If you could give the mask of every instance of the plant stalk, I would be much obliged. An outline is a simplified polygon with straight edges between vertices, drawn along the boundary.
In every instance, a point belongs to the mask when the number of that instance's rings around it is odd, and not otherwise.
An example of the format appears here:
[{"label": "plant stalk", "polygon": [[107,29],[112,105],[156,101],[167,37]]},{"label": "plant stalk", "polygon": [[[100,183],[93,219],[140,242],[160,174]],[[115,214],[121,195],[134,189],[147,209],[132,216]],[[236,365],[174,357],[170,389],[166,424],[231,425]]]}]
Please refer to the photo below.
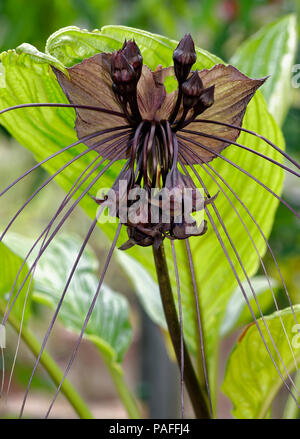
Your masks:
[{"label": "plant stalk", "polygon": [[[62,392],[73,407],[75,411],[81,419],[92,419],[93,415],[81,397],[68,380],[65,380],[60,388]],[[40,362],[53,380],[56,386],[58,386],[63,378],[63,373],[56,363],[47,351],[44,350],[40,358]],[[41,347],[39,342],[28,328],[23,327],[21,337],[23,341],[33,354],[37,357]],[[19,333],[20,327],[20,322],[10,313],[8,321],[17,333]],[[3,312],[2,308],[0,305],[0,311]]]},{"label": "plant stalk", "polygon": [[130,390],[124,378],[124,373],[123,369],[121,365],[115,361],[113,361],[110,357],[103,354],[103,349],[99,341],[98,337],[88,336],[88,339],[96,345],[104,362],[107,367],[120,398],[128,414],[131,419],[141,419],[142,417],[138,404],[134,396]]},{"label": "plant stalk", "polygon": [[[176,356],[179,367],[181,369],[181,358],[180,327],[172,291],[163,243],[157,249],[153,246],[153,252],[157,275],[161,297],[165,315],[170,336]],[[205,388],[201,387],[198,380],[188,351],[184,341],[184,382],[194,410],[196,418],[202,418],[209,419],[210,416],[207,393]]]},{"label": "plant stalk", "polygon": [[139,408],[135,399],[129,389],[124,379],[123,374],[123,370],[115,365],[111,364],[106,364],[110,372],[111,376],[119,395],[122,402],[131,420],[132,419],[141,419],[141,414]]}]

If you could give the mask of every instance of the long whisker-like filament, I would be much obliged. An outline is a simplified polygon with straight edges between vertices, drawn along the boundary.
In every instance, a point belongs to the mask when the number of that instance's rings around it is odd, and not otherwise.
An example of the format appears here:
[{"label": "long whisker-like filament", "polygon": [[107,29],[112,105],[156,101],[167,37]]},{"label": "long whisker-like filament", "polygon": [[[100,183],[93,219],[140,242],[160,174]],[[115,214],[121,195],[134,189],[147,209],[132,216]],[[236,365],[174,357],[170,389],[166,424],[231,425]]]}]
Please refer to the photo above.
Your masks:
[{"label": "long whisker-like filament", "polygon": [[294,170],[275,160],[265,155],[246,146],[228,139],[221,137],[213,135],[195,131],[184,129],[180,130],[180,131],[196,135],[203,137],[214,139],[221,142],[227,142],[231,144],[239,147],[250,152],[259,156],[266,160],[267,160],[294,175],[300,178],[300,174],[295,171]]},{"label": "long whisker-like filament", "polygon": [[5,235],[11,226],[23,210],[38,193],[59,174],[74,162],[91,151],[95,149],[101,145],[119,137],[124,136],[128,134],[128,133],[116,134],[90,147],[72,159],[65,164],[57,171],[52,175],[37,189],[35,191],[27,200],[23,205],[17,212],[11,220],[3,232],[0,237],[0,242],[2,241]]},{"label": "long whisker-like filament", "polygon": [[183,323],[182,308],[180,288],[180,284],[176,254],[175,247],[173,239],[171,242],[171,246],[175,272],[177,288],[178,304],[179,317],[180,333],[180,381],[181,387],[180,385],[181,397],[181,414],[183,420],[184,418],[184,354],[183,331]]},{"label": "long whisker-like filament", "polygon": [[[23,327],[25,312],[28,298],[32,282],[34,277],[35,271],[37,264],[35,264],[32,271],[25,295],[23,307],[20,322],[20,327],[18,335],[17,343],[14,356],[13,361],[11,368],[7,387],[6,394],[6,398],[8,397],[10,390],[13,375],[18,353],[21,340],[22,331]],[[48,235],[48,232],[47,232],[41,246],[42,247]]]},{"label": "long whisker-like filament", "polygon": [[44,252],[54,237],[60,229],[66,220],[72,212],[82,199],[106,171],[110,166],[117,161],[124,151],[125,150],[121,149],[114,159],[103,168],[82,193],[73,204],[61,220],[51,235],[48,239],[40,253],[29,270],[22,283],[17,293],[14,298],[12,303],[8,311],[3,319],[3,324],[5,324],[10,313],[24,285],[32,271],[32,268],[39,258]]},{"label": "long whisker-like filament", "polygon": [[[290,306],[293,313],[296,324],[298,325],[292,302],[288,292],[286,284],[283,277],[278,263],[274,253],[263,231],[245,204],[230,185],[226,181],[209,163],[205,163],[205,167],[206,166],[213,171],[229,190],[238,201],[245,210],[258,229],[267,246],[273,260],[275,264],[287,297]],[[197,156],[200,162],[202,161],[200,157],[196,152],[189,148],[188,148],[186,144],[184,145],[192,154]]]},{"label": "long whisker-like filament", "polygon": [[[88,233],[77,256],[76,260],[73,266],[70,274],[61,297],[58,304],[54,315],[48,329],[43,341],[41,348],[36,360],[25,394],[23,402],[23,405],[25,405],[26,400],[32,380],[36,369],[39,363],[40,358],[45,347],[50,334],[55,322],[63,301],[67,291],[83,252],[97,223],[97,222],[102,211],[102,209],[99,209],[97,216],[88,232]],[[90,166],[91,168],[92,162],[84,172],[85,173]],[[93,161],[93,162],[99,159],[97,156]],[[123,169],[128,165],[126,164]]]},{"label": "long whisker-like filament", "polygon": [[[216,207],[214,201],[211,204],[222,227],[239,263],[245,276],[251,290],[260,314],[262,320],[267,331],[273,346],[280,361],[292,385],[296,391],[300,394],[299,390],[297,388],[284,363],[275,343],[271,333],[266,322],[256,295],[250,280],[243,264],[234,244],[220,215]],[[263,336],[260,330],[260,334],[270,356],[283,382],[287,387],[290,391],[290,389],[279,369]],[[248,305],[249,301],[243,288],[242,291],[252,316],[256,319],[252,307]],[[206,194],[209,196],[208,190],[207,189],[198,173],[195,174],[202,186]],[[207,214],[210,221],[212,221],[212,218],[208,210],[205,206],[205,211]],[[295,398],[296,403],[298,398]],[[257,324],[258,328],[260,326]]]},{"label": "long whisker-like filament", "polygon": [[11,188],[21,180],[28,175],[33,171],[41,166],[53,158],[74,147],[81,143],[104,134],[116,131],[131,128],[127,125],[125,126],[116,127],[114,128],[100,131],[84,137],[71,144],[56,152],[40,162],[35,165],[30,169],[20,176],[14,181],[7,186],[1,193],[0,191],[0,197],[2,196]]},{"label": "long whisker-like filament", "polygon": [[205,207],[205,211],[212,226],[219,242],[226,257],[230,265],[232,270],[241,290],[248,307],[252,315],[253,320],[258,330],[262,340],[267,350],[272,362],[276,369],[284,385],[299,408],[300,408],[297,399],[282,375],[280,370],[277,365],[262,333],[261,329],[259,325],[248,298],[241,281],[237,273],[233,263],[230,257],[222,239],[214,222],[212,216],[211,216],[207,207]]},{"label": "long whisker-like filament", "polygon": [[[20,342],[23,324],[23,320],[24,316],[27,299],[29,293],[31,281],[33,280],[35,268],[37,263],[36,263],[31,274],[30,283],[27,290],[24,302],[21,321],[17,345],[11,370],[6,394],[8,395],[13,374],[17,356]],[[100,157],[100,153],[87,167],[80,175],[76,180],[61,204],[54,217],[55,219],[71,198],[74,193],[73,188],[75,188],[78,183],[82,177],[95,162],[98,161]],[[46,240],[49,232],[53,223],[53,218],[43,233],[31,249],[32,250],[37,244],[44,233],[47,232],[43,240],[40,251],[43,247]],[[24,266],[30,254],[30,251],[23,262],[20,272]],[[11,293],[10,298],[15,287],[16,282],[18,278],[18,275],[14,283]],[[9,304],[9,300],[8,300],[4,316],[7,311]],[[119,142],[119,146],[124,143],[124,139],[123,141]],[[93,168],[93,170],[96,170],[100,164]],[[104,153],[109,147],[104,149]],[[77,188],[78,190],[81,185]]]},{"label": "long whisker-like filament", "polygon": [[49,418],[48,417],[55,401],[62,385],[69,371],[77,353],[80,344],[84,333],[96,303],[97,299],[99,295],[102,284],[110,262],[115,248],[117,243],[122,225],[123,224],[119,223],[114,239],[105,262],[104,268],[103,268],[97,288],[91,304],[87,314],[81,331],[74,349],[70,360],[65,370],[64,375],[51,402],[51,403],[47,412],[45,418]]},{"label": "long whisker-like filament", "polygon": [[205,350],[204,341],[203,331],[201,319],[200,309],[198,297],[198,292],[192,255],[189,240],[185,238],[186,247],[189,261],[189,265],[192,278],[193,287],[196,306],[196,310],[198,323],[198,327],[200,340],[201,352],[202,358],[203,370],[205,381],[208,397],[210,409],[210,415],[213,420],[213,410],[210,389],[208,375],[207,370]]},{"label": "long whisker-like filament", "polygon": [[55,322],[60,309],[69,286],[75,272],[84,250],[90,238],[92,233],[94,230],[98,220],[99,215],[98,213],[96,218],[93,222],[89,230],[79,251],[65,286],[62,294],[60,298],[54,314],[46,333],[38,355],[31,374],[28,384],[26,388],[22,404],[20,416],[22,416],[32,380],[47,342]]},{"label": "long whisker-like filament", "polygon": [[[219,157],[225,161],[230,164],[256,182],[275,197],[276,198],[283,204],[296,216],[300,219],[300,214],[295,211],[287,202],[274,192],[263,183],[254,176],[247,171],[242,168],[224,156],[211,149],[204,145],[191,139],[189,139],[185,137],[178,134],[178,137],[185,141],[187,141],[194,144]],[[186,143],[185,142],[185,147],[190,150],[191,148],[188,147]]]},{"label": "long whisker-like filament", "polygon": [[300,169],[300,164],[294,159],[264,136],[257,133],[248,129],[243,128],[239,126],[223,122],[211,120],[200,119],[196,119],[192,122],[201,123],[214,124],[224,126],[238,130],[252,135],[264,141],[280,153],[292,163],[299,169]]},{"label": "long whisker-like filament", "polygon": [[[297,328],[299,327],[292,302],[290,296],[288,292],[287,287],[282,275],[280,268],[273,251],[268,241],[261,228],[245,204],[236,193],[233,189],[217,171],[208,164],[210,163],[205,163],[206,166],[210,168],[227,187],[234,196],[239,202],[246,211],[258,229],[266,244],[274,262],[284,288],[286,296],[289,302]],[[201,157],[194,151],[185,144],[184,143],[184,148],[194,155],[196,155],[201,164],[202,160]],[[298,330],[300,334],[300,329],[298,329]]]},{"label": "long whisker-like filament", "polygon": [[[82,248],[78,256],[69,279],[65,287],[65,289],[58,308],[51,324],[48,331],[47,336],[44,341],[44,345],[40,353],[36,362],[35,368],[33,372],[28,387],[28,391],[35,370],[38,364],[41,355],[55,321],[57,315],[61,305],[66,292],[71,280],[83,251],[92,232],[98,220],[96,219],[88,233],[88,235]],[[41,255],[41,251],[43,248],[43,246],[49,232],[50,228],[48,226],[47,234],[46,234],[39,254],[33,266],[33,271],[31,275],[30,283],[33,278],[35,268],[39,258]],[[18,343],[14,360],[14,365],[15,364],[19,343],[21,335],[22,327],[21,323],[20,330],[18,339]],[[26,302],[30,286],[29,284],[27,291],[25,300],[23,308],[23,316],[25,310]],[[8,386],[7,393],[9,392],[10,382],[12,377],[14,366],[13,366],[10,374],[10,378]],[[89,167],[91,167],[92,163],[99,159],[98,155],[93,161],[85,170],[82,174],[86,172]],[[68,195],[67,195],[59,210],[66,204]],[[99,165],[92,170],[94,171]],[[76,181],[73,186],[73,188],[76,184]],[[53,221],[49,226],[51,227]],[[69,199],[73,196],[71,195]],[[97,217],[99,216],[100,212]],[[23,317],[22,320],[23,323]]]},{"label": "long whisker-like filament", "polygon": [[[293,304],[290,297],[289,293],[278,263],[274,253],[271,247],[269,242],[266,237],[261,228],[245,204],[236,193],[233,189],[215,169],[206,162],[206,166],[214,172],[217,176],[224,184],[238,201],[245,210],[258,229],[267,246],[271,256],[275,264],[278,273],[285,291],[286,296],[289,302],[289,304],[293,314],[294,320],[297,326],[299,328],[299,324],[298,324]],[[298,329],[299,333],[300,333],[300,328]]]},{"label": "long whisker-like filament", "polygon": [[122,118],[126,118],[125,114],[123,113],[118,112],[106,109],[101,107],[84,105],[77,104],[63,103],[26,103],[17,105],[9,107],[8,107],[0,111],[0,115],[1,115],[9,111],[15,110],[18,109],[36,107],[53,107],[72,108],[77,109],[75,108],[100,112],[105,113],[116,116]]},{"label": "long whisker-like filament", "polygon": [[[270,279],[260,253],[256,245],[250,232],[238,211],[222,187],[206,168],[200,163],[201,168],[208,174],[217,185],[224,195],[228,201],[241,222],[249,237],[259,259],[267,280],[273,299],[277,312],[279,308],[276,297],[274,293]],[[298,368],[293,349],[281,316],[279,313],[280,321],[288,343],[295,365],[296,369]],[[189,162],[185,154],[185,158],[188,164],[193,171],[197,178],[202,181],[198,173],[194,167],[194,166]],[[297,319],[296,322],[297,324]]]},{"label": "long whisker-like filament", "polygon": [[[50,222],[41,234],[29,251],[24,259],[16,277],[8,299],[4,316],[5,318],[8,308],[15,286],[20,274],[28,259],[30,255],[34,249],[45,233],[47,235],[54,222],[62,210],[71,199],[72,197],[80,188],[86,181],[97,169],[100,165],[106,161],[104,157],[97,165],[93,167],[92,171],[86,176],[77,188],[75,187],[80,180],[82,176],[92,166],[94,162],[100,159],[100,153],[79,176],[74,183],[62,202],[54,216],[52,218]],[[126,145],[127,139],[121,141],[115,142],[104,149],[103,152],[104,153],[115,147],[121,147],[125,143]],[[38,260],[38,256],[36,260]]]},{"label": "long whisker-like filament", "polygon": [[[47,236],[52,225],[62,210],[65,206],[70,200],[74,194],[85,182],[93,173],[106,159],[102,159],[100,163],[96,165],[93,169],[84,179],[76,190],[72,190],[76,187],[78,181],[80,181],[81,177],[89,168],[93,163],[99,159],[100,155],[98,155],[81,174],[77,179],[71,188],[63,201],[59,207],[56,213],[48,225],[36,241],[27,254],[17,274],[7,302],[6,309],[4,314],[3,321],[4,323],[5,318],[8,308],[15,286],[20,274],[22,271],[30,255],[44,234],[47,232]],[[127,139],[120,142],[115,142],[104,149],[102,153],[105,153],[112,148],[119,146],[127,142]],[[38,260],[39,256],[35,259]]]},{"label": "long whisker-like filament", "polygon": [[258,330],[262,340],[267,350],[272,362],[276,369],[284,385],[295,402],[300,409],[297,399],[290,388],[283,376],[271,353],[269,348],[263,335],[260,327],[253,311],[250,303],[247,297],[247,295],[238,276],[233,264],[221,237],[210,214],[208,209],[206,207],[206,213],[208,216],[209,220],[212,225],[216,235],[231,266],[232,271],[233,271],[235,276],[238,281],[239,286],[242,292],[255,324]]}]

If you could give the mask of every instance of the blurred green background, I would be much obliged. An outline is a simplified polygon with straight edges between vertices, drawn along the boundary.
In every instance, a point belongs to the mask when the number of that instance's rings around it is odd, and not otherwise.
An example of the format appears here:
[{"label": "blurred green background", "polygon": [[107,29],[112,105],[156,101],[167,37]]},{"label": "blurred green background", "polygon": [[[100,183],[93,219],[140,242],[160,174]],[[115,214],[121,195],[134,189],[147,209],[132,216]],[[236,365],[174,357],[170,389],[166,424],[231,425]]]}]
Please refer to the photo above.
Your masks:
[{"label": "blurred green background", "polygon": [[190,32],[198,45],[204,47],[227,60],[242,41],[265,24],[284,14],[300,11],[300,5],[298,0],[191,0],[187,1],[177,0],[66,0],[32,0],[28,1],[20,0],[0,0],[0,45],[2,50],[12,48],[25,41],[35,45],[38,49],[42,50],[47,37],[61,27],[74,25],[91,30],[109,24],[115,24],[131,26],[162,34],[170,38],[178,39],[185,33]]},{"label": "blurred green background", "polygon": [[[24,42],[32,44],[43,51],[47,37],[61,27],[74,25],[91,30],[110,24],[117,24],[135,27],[162,34],[170,38],[179,39],[187,32],[191,33],[197,45],[214,53],[226,61],[233,55],[239,44],[266,24],[287,13],[300,13],[300,0],[188,0],[63,0],[0,0],[0,51],[12,49]],[[287,209],[279,207],[271,237],[271,242],[283,271],[283,275],[294,301],[300,303],[300,227],[291,213]],[[34,162],[29,152],[22,148],[2,129],[0,133],[0,165],[1,185],[8,183],[31,166]],[[32,203],[31,207],[17,224],[14,230],[32,234],[45,224],[48,218],[44,215],[48,205],[55,201],[61,191],[54,184],[40,197]],[[7,219],[15,212],[15,203],[21,205],[44,178],[44,170],[39,170],[29,177],[10,194],[1,205],[1,226],[7,223]],[[294,89],[292,106],[288,114],[283,127],[288,152],[300,161],[300,149],[298,145],[300,133],[300,89]],[[295,180],[287,178],[283,195],[297,209],[300,205],[300,191],[294,184]],[[131,301],[134,301],[126,280],[112,274],[110,278],[114,288],[126,293]],[[79,232],[88,220],[78,211],[77,218],[70,227]],[[22,376],[27,376],[28,371],[24,365],[24,370],[19,369],[19,383],[22,383]],[[134,374],[134,361],[128,360],[129,373]],[[135,359],[136,351],[134,342],[130,355]],[[89,378],[89,374],[79,387],[84,389]],[[40,380],[37,385],[47,387],[47,381]],[[96,251],[101,252],[101,245],[95,243]],[[300,64],[300,53],[299,48],[296,62]],[[14,162],[13,173],[9,165]],[[95,389],[90,398],[97,393]],[[139,321],[135,324],[139,329]],[[101,413],[105,418],[106,412]]]}]

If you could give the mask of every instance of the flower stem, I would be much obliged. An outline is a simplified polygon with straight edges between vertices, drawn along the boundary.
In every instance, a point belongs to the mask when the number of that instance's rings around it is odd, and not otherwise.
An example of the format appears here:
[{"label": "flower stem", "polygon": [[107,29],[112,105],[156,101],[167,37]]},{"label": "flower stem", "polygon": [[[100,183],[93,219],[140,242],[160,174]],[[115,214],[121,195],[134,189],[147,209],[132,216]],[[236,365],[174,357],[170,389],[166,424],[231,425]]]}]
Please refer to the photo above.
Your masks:
[{"label": "flower stem", "polygon": [[[180,369],[181,361],[180,362],[181,355],[180,328],[169,276],[163,244],[161,244],[157,249],[153,247],[154,258],[161,297],[169,332],[179,367]],[[184,382],[192,404],[195,414],[197,418],[210,418],[207,393],[205,388],[200,385],[198,380],[188,351],[185,342],[184,344]]]},{"label": "flower stem", "polygon": [[99,351],[104,362],[107,367],[112,379],[123,405],[131,419],[141,419],[141,413],[137,402],[134,396],[130,390],[124,378],[124,371],[122,367],[118,362],[113,360],[108,356],[104,354],[102,346],[98,337],[90,335],[88,339],[96,345]]},{"label": "flower stem", "polygon": [[112,378],[121,400],[128,414],[131,419],[141,419],[141,415],[137,404],[135,399],[129,389],[124,379],[123,374],[123,370],[120,368],[122,367],[112,364],[107,365],[110,372]]},{"label": "flower stem", "polygon": [[[62,385],[61,390],[76,412],[81,419],[90,419],[94,417],[81,397],[71,384],[66,379]],[[40,362],[46,370],[54,382],[57,387],[63,378],[63,374],[61,370],[48,352],[44,350],[40,358]],[[26,345],[37,358],[40,350],[40,344],[31,331],[27,328],[23,326],[21,337],[23,341]],[[10,313],[8,320],[12,327],[19,333],[20,327],[20,321]],[[0,306],[0,311],[3,312],[1,305]]]}]

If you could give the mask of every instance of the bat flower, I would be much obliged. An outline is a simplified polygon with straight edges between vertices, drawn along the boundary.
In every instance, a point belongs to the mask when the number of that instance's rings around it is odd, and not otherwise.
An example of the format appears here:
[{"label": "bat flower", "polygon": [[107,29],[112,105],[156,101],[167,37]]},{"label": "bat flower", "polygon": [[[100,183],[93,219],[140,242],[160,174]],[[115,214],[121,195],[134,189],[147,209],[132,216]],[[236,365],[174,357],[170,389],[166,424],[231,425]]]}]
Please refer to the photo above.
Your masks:
[{"label": "bat flower", "polygon": [[[218,193],[211,195],[198,172],[199,168],[213,180],[236,213],[250,238],[273,293],[271,284],[261,256],[240,214],[219,181],[227,187],[233,197],[238,200],[257,227],[273,258],[281,278],[281,274],[273,252],[261,228],[249,210],[222,175],[211,166],[210,162],[216,158],[223,160],[257,182],[300,218],[299,214],[283,199],[257,178],[222,154],[223,150],[232,144],[247,150],[299,177],[299,172],[263,154],[237,142],[240,132],[246,132],[261,139],[280,153],[298,169],[300,165],[287,154],[263,136],[241,127],[248,103],[266,79],[250,79],[231,65],[218,64],[208,70],[191,70],[197,58],[193,41],[190,35],[186,35],[179,43],[173,54],[174,66],[166,68],[159,66],[153,71],[143,63],[143,58],[137,45],[133,40],[125,41],[121,49],[112,53],[99,53],[67,69],[65,73],[52,67],[58,81],[70,103],[41,103],[23,104],[2,110],[0,114],[22,107],[70,107],[76,110],[75,128],[78,140],[42,161],[26,172],[1,192],[0,197],[32,171],[57,155],[81,143],[86,144],[86,149],[48,178],[30,197],[14,216],[0,237],[1,241],[15,220],[32,199],[52,180],[73,162],[91,151],[98,153],[85,170],[79,175],[51,220],[27,254],[11,291],[3,321],[4,325],[28,277],[33,274],[38,261],[62,226],[83,197],[87,195],[106,171],[117,162],[125,163],[111,189],[103,196],[92,197],[100,207],[79,252],[46,334],[27,387],[21,410],[22,414],[32,379],[79,261],[103,210],[107,208],[110,216],[118,218],[119,224],[92,302],[72,356],[65,373],[64,378],[71,366],[98,296],[122,226],[127,227],[128,239],[120,248],[125,250],[135,245],[143,247],[152,246],[158,252],[165,237],[171,241],[177,283],[179,292],[178,271],[173,240],[185,240],[195,295],[200,337],[202,333],[192,257],[188,237],[193,236],[201,237],[210,226],[215,233],[245,298],[269,355],[285,386],[297,402],[297,398],[291,392],[295,385],[282,359],[262,314],[260,313],[276,354],[272,354],[251,307],[244,287],[210,212],[212,208],[240,264],[255,299],[255,292],[226,227],[218,210]],[[13,292],[18,278],[29,257],[40,241],[41,247],[22,284],[13,298]],[[92,175],[91,181],[60,220],[60,215],[76,193]],[[183,383],[184,371],[190,367],[189,363],[183,369],[183,356],[184,346],[182,341],[180,350],[175,349],[178,361],[181,365],[181,377]],[[167,78],[177,85],[177,89],[168,93],[165,86]],[[187,384],[188,390],[197,385],[189,370]],[[197,221],[194,214],[204,212],[208,218]],[[182,326],[180,292],[178,296],[180,322]],[[209,388],[204,360],[204,370],[209,398]],[[63,379],[50,406],[49,412],[61,387]],[[275,305],[278,310],[276,299],[273,294]],[[155,262],[158,271],[160,262]],[[204,357],[203,342],[201,348]]]},{"label": "bat flower", "polygon": [[[209,70],[190,71],[197,58],[191,35],[186,35],[180,42],[173,55],[174,67],[166,68],[159,67],[153,72],[145,64],[137,44],[133,41],[126,41],[121,49],[113,53],[99,53],[68,69],[67,75],[53,68],[59,82],[70,103],[77,106],[75,128],[79,139],[89,138],[83,143],[93,148],[104,158],[113,161],[117,159],[128,159],[125,168],[117,183],[124,182],[126,186],[126,201],[123,193],[122,201],[118,195],[114,200],[119,206],[112,208],[112,200],[95,200],[100,204],[110,206],[111,212],[119,218],[118,212],[136,209],[136,215],[140,220],[134,224],[122,215],[122,223],[128,227],[129,241],[120,248],[126,249],[135,244],[143,246],[158,245],[166,237],[173,239],[184,239],[191,235],[199,235],[205,233],[206,227],[197,227],[195,220],[189,219],[189,214],[196,211],[196,198],[203,199],[190,177],[179,172],[178,165],[207,163],[221,153],[223,149],[237,139],[247,105],[257,89],[262,85],[265,79],[252,80],[233,67],[220,64]],[[151,218],[151,207],[157,205],[157,198],[168,192],[171,198],[168,227],[163,219],[164,207],[161,202],[156,221]],[[172,77],[178,81],[178,90],[167,93],[164,84],[166,77]],[[224,125],[200,125],[194,121],[201,115],[204,119],[235,125],[231,127]],[[149,196],[132,202],[133,195],[140,187]],[[87,106],[106,108],[107,113],[88,110]],[[184,233],[188,221],[194,224],[194,232]],[[188,210],[187,191],[193,191],[193,200]],[[202,210],[210,197],[208,193],[202,203]],[[153,199],[153,188],[162,190]],[[90,138],[100,131],[104,134]],[[116,182],[111,190],[116,190]],[[111,135],[115,130],[118,134]]]}]

